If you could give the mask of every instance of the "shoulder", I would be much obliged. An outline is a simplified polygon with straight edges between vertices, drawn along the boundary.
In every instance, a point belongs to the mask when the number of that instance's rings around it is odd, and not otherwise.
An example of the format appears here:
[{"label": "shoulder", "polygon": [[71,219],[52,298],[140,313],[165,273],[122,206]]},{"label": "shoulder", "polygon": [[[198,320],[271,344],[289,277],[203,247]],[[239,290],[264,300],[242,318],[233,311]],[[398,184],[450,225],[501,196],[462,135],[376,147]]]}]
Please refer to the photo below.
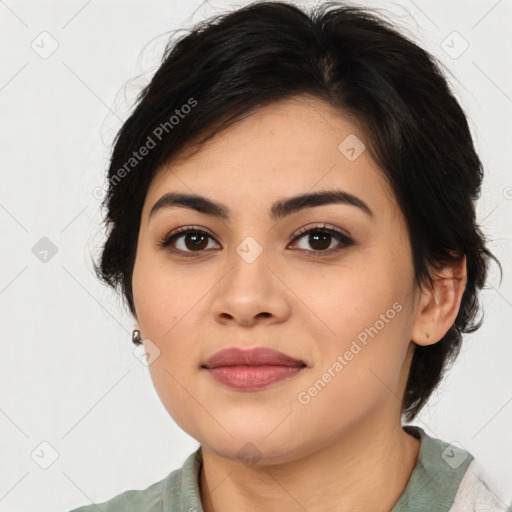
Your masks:
[{"label": "shoulder", "polygon": [[492,486],[488,480],[483,468],[477,460],[472,460],[465,472],[456,493],[450,512],[512,512],[512,504],[507,505]]},{"label": "shoulder", "polygon": [[163,491],[166,481],[175,478],[175,473],[181,470],[175,470],[163,479],[142,490],[127,490],[115,496],[108,501],[87,505],[74,509],[68,512],[97,512],[98,508],[103,512],[129,512],[134,511],[143,512],[152,512],[161,511]]},{"label": "shoulder", "polygon": [[405,430],[421,440],[421,444],[416,465],[404,492],[391,512],[429,511],[444,512],[512,512],[511,506],[506,504],[504,500],[492,487],[489,483],[482,467],[469,452],[456,443],[449,443],[429,436],[420,427],[406,426]]},{"label": "shoulder", "polygon": [[155,512],[179,510],[190,500],[195,499],[196,486],[189,483],[195,481],[202,454],[199,450],[189,455],[182,467],[174,470],[161,480],[142,490],[133,489],[125,491],[104,502],[94,503],[70,510],[67,512],[96,512],[100,510],[104,512]]}]

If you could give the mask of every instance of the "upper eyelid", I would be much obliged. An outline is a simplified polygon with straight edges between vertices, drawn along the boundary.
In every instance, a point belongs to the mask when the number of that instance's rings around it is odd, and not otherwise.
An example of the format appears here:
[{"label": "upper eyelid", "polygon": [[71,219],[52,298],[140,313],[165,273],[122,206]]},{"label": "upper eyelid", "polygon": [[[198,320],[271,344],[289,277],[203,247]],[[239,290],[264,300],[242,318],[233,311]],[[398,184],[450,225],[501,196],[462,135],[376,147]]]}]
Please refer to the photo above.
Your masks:
[{"label": "upper eyelid", "polygon": [[318,230],[318,231],[333,232],[338,233],[336,234],[352,239],[351,235],[343,229],[335,226],[328,223],[322,223],[322,225],[308,226],[299,229],[293,236],[293,241],[298,237],[308,233],[308,232]]},{"label": "upper eyelid", "polygon": [[[297,230],[292,236],[294,238],[301,235],[306,233],[311,230],[329,230],[337,232],[345,236],[350,237],[350,235],[343,229],[335,226],[328,223],[321,223],[321,225],[305,226]],[[207,228],[199,226],[185,226],[177,228],[173,230],[167,235],[163,238],[169,238],[177,235],[186,234],[189,232],[203,232],[215,239],[216,237]]]}]

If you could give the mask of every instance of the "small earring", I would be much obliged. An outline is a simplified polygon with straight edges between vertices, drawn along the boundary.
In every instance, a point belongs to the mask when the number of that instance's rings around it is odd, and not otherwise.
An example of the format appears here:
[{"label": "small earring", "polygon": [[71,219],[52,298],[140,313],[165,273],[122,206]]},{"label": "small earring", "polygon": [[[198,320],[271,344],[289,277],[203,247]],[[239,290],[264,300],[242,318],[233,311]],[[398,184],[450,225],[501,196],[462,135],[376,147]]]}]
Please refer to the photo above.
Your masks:
[{"label": "small earring", "polygon": [[142,344],[142,340],[141,335],[139,330],[133,330],[132,337],[132,342],[136,345]]}]

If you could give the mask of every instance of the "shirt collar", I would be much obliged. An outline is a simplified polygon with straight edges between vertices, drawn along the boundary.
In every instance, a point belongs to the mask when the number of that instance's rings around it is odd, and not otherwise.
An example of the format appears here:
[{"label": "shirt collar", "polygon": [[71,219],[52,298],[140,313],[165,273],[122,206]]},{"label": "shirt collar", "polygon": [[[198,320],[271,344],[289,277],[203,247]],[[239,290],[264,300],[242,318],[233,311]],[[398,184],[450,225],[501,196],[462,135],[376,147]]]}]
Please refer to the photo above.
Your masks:
[{"label": "shirt collar", "polygon": [[[405,489],[391,512],[406,512],[419,509],[428,505],[429,510],[435,510],[441,512],[449,510],[468,465],[473,459],[472,455],[460,448],[429,436],[418,426],[404,426],[404,430],[421,440],[419,454],[413,471]],[[203,459],[200,446],[196,451],[190,454],[179,471],[172,473],[173,477],[166,480],[164,491],[163,502],[163,510],[179,510],[199,512],[203,512],[200,496],[200,476]]]}]

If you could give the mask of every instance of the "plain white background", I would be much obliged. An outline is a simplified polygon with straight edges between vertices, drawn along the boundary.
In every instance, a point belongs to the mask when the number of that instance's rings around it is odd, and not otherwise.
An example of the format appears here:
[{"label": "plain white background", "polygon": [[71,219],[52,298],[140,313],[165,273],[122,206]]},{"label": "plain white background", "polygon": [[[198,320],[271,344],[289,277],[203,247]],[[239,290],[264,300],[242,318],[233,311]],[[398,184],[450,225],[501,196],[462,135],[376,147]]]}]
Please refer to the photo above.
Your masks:
[{"label": "plain white background", "polygon": [[[0,73],[0,105],[2,118],[0,215],[2,235],[0,287],[2,352],[0,372],[2,388],[0,416],[1,431],[0,512],[65,511],[80,505],[104,501],[128,489],[144,489],[178,467],[199,444],[178,428],[162,406],[152,386],[147,368],[134,356],[131,335],[133,320],[122,308],[120,299],[96,280],[91,264],[103,240],[98,187],[102,188],[112,139],[126,117],[136,93],[155,71],[171,30],[189,27],[204,18],[249,2],[193,1],[36,1],[0,0],[2,63]],[[465,339],[463,351],[453,369],[415,423],[445,441],[459,443],[480,460],[503,501],[510,500],[512,493],[512,389],[510,319],[512,313],[511,242],[512,195],[511,146],[512,81],[510,28],[512,20],[511,0],[450,1],[402,0],[394,2],[361,2],[381,9],[415,40],[442,61],[453,76],[451,83],[469,117],[477,148],[487,171],[477,213],[494,251],[503,264],[504,277],[501,285],[494,268],[482,297],[486,316],[482,329]]]}]

